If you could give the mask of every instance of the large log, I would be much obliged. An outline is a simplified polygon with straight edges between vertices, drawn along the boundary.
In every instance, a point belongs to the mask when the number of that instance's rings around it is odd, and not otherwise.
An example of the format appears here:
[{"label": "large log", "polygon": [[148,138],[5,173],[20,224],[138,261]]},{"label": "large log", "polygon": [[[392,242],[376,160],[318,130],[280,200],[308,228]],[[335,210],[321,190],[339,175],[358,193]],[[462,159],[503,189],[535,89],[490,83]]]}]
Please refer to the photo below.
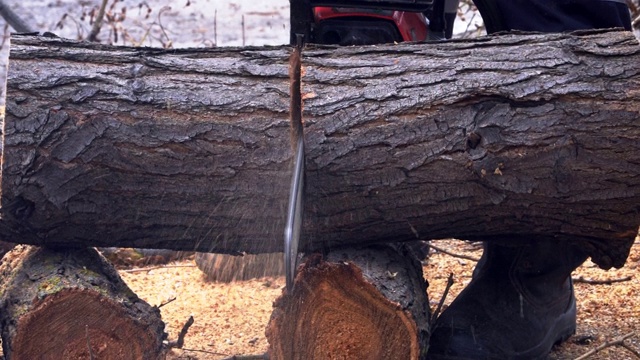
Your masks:
[{"label": "large log", "polygon": [[380,245],[362,249],[349,249],[329,253],[324,257],[316,253],[307,258],[296,278],[292,291],[283,290],[283,294],[274,303],[274,310],[266,330],[266,335],[269,342],[269,358],[274,360],[303,359],[424,359],[428,348],[430,317],[427,285],[423,277],[421,264],[407,248],[388,245]]},{"label": "large log", "polygon": [[18,246],[4,257],[0,269],[0,327],[2,331],[3,352],[6,359],[147,359],[152,360],[164,358],[163,341],[166,337],[159,309],[151,306],[136,296],[119,276],[116,270],[94,248],[57,250],[25,246]]},{"label": "large log", "polygon": [[[368,47],[308,48],[303,52],[307,183],[303,249],[408,240],[453,237],[479,240],[546,237],[583,242],[601,267],[622,266],[638,229],[640,206],[640,47],[632,34],[624,32],[490,36],[475,40]],[[113,246],[225,252],[281,252],[291,152],[288,118],[288,47],[195,49],[168,50],[106,46],[53,38],[18,36],[12,38],[2,172],[2,219],[0,235],[6,240],[37,244]]]}]

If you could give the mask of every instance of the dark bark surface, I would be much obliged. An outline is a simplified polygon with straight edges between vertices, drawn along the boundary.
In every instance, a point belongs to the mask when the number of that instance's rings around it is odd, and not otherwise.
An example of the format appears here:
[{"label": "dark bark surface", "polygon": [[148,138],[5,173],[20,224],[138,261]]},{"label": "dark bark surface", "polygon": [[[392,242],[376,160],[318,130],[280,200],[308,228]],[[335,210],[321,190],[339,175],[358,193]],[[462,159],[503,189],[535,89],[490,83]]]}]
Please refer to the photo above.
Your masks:
[{"label": "dark bark surface", "polygon": [[[544,237],[583,242],[600,266],[621,266],[638,229],[640,200],[640,48],[632,34],[623,32],[574,34],[493,36],[471,41],[330,49],[309,47],[302,53],[307,182],[303,247],[307,249],[379,242],[452,237],[482,240]],[[144,48],[119,48],[57,39],[13,37],[10,62],[2,180],[2,221],[0,230],[3,240],[40,244],[148,247],[221,252],[281,252],[291,152],[288,118],[287,48],[161,50]]]},{"label": "dark bark surface", "polygon": [[420,263],[403,247],[382,245],[364,249],[349,249],[331,253],[324,257],[316,253],[307,258],[296,277],[292,292],[283,291],[283,295],[274,302],[274,309],[265,334],[269,342],[269,359],[425,359],[428,344],[430,319],[426,285]]},{"label": "dark bark surface", "polygon": [[114,359],[159,359],[163,357],[164,324],[161,319],[159,309],[151,306],[136,296],[121,279],[115,269],[92,248],[57,250],[33,247],[18,246],[4,257],[0,266],[0,322],[2,330],[3,353],[7,359],[91,359],[95,358]]},{"label": "dark bark surface", "polygon": [[0,259],[1,259],[3,255],[15,247],[16,245],[15,243],[11,243],[2,241],[0,241]]}]

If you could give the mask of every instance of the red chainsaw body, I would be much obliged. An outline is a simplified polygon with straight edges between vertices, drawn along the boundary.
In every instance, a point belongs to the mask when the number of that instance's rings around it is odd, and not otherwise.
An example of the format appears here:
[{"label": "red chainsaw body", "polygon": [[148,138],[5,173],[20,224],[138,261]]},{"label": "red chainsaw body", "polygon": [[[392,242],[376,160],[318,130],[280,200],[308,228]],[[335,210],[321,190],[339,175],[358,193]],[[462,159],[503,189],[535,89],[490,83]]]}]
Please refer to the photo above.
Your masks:
[{"label": "red chainsaw body", "polygon": [[[359,42],[353,40],[353,44],[359,44],[407,41],[423,41],[427,39],[428,23],[424,14],[417,12],[401,11],[385,9],[336,7],[314,7],[313,12],[315,26],[320,29],[318,38],[316,42],[343,44],[343,39],[347,37],[369,37],[377,35],[377,39],[368,38]],[[335,34],[342,43],[330,36]]]}]

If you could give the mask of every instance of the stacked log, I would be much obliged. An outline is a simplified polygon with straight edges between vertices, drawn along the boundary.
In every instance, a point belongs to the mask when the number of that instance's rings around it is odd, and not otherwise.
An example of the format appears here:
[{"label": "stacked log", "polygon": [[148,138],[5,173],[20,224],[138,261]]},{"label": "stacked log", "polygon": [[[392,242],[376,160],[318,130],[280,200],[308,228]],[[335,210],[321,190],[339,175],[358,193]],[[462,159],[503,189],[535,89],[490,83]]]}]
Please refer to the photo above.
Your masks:
[{"label": "stacked log", "polygon": [[4,356],[8,359],[144,359],[155,360],[163,357],[163,341],[166,337],[159,309],[151,306],[136,296],[126,285],[112,266],[93,248],[71,249],[53,249],[28,246],[18,246],[4,257],[0,266],[0,323]]},{"label": "stacked log", "polygon": [[423,278],[421,264],[408,248],[389,245],[381,245],[363,249],[352,248],[330,253],[325,256],[315,254],[308,257],[296,277],[292,292],[284,291],[274,304],[274,310],[266,331],[270,346],[268,358],[277,360],[294,359],[423,359],[428,348],[430,316],[426,282]]}]

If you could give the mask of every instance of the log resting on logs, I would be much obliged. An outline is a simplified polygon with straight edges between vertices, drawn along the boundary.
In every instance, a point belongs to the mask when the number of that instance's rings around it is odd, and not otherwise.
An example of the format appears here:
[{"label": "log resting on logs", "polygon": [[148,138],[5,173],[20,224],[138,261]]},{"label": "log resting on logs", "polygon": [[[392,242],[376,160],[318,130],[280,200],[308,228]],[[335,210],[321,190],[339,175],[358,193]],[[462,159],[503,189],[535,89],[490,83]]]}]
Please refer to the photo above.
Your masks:
[{"label": "log resting on logs", "polygon": [[[640,224],[640,47],[633,34],[625,32],[594,32],[586,33],[489,36],[474,40],[369,47],[309,48],[302,52],[307,192],[303,250],[374,243],[453,237],[478,240],[551,237],[563,241],[582,241],[600,267],[622,266]],[[51,38],[13,36],[10,59],[2,176],[2,239],[37,244],[112,246],[222,252],[281,252],[291,153],[288,117],[288,47],[160,50],[145,48],[116,47]]]},{"label": "log resting on logs", "polygon": [[0,268],[0,324],[4,356],[8,359],[115,359],[160,359],[163,355],[164,326],[158,307],[152,307],[134,294],[119,276],[116,270],[94,248],[56,250],[27,246],[19,246],[4,256]]},{"label": "log resting on logs", "polygon": [[298,273],[291,294],[286,291],[274,302],[274,309],[265,334],[269,342],[269,358],[278,360],[307,359],[423,359],[428,349],[430,316],[426,282],[423,277],[421,264],[405,246],[379,245],[364,249],[349,249],[330,253],[324,257],[316,253],[308,257]]}]

